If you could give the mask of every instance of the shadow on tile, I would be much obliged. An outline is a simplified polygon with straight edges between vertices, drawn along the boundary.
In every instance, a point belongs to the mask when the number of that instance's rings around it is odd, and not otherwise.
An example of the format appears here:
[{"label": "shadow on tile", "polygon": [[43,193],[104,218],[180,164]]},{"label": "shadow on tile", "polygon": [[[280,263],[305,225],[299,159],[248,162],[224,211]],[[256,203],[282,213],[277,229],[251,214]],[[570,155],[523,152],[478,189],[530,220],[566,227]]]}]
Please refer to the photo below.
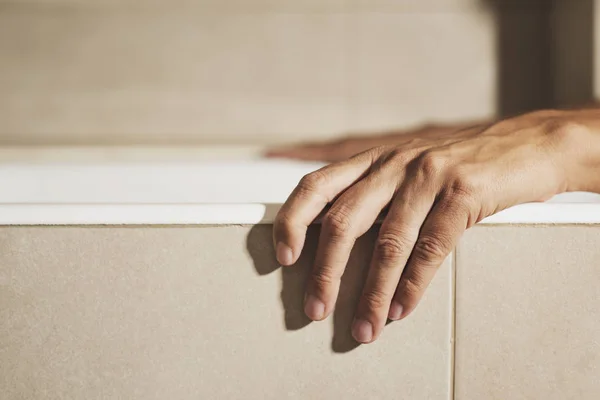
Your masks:
[{"label": "shadow on tile", "polygon": [[[294,266],[282,268],[276,261],[272,240],[272,225],[255,225],[249,232],[246,243],[247,251],[253,261],[257,273],[262,276],[270,274],[281,268],[282,285],[281,300],[285,317],[285,325],[287,330],[296,330],[304,328],[312,322],[305,315],[303,309],[303,300],[306,281],[314,260],[320,228],[314,225],[309,228],[305,247],[298,262]],[[356,348],[360,345],[351,337],[350,329],[354,314],[367,272],[373,244],[376,232],[373,228],[371,231],[358,240],[353,250],[341,283],[340,291],[333,315],[329,320],[333,319],[333,336],[331,344],[332,351],[336,353],[346,353]]]}]

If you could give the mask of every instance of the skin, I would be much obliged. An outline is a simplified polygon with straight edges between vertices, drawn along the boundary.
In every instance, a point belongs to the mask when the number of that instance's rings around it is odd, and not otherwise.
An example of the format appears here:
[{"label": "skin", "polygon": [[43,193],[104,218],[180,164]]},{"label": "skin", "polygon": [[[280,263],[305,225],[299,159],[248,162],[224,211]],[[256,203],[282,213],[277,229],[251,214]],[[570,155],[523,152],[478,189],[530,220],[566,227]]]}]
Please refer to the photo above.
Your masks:
[{"label": "skin", "polygon": [[[388,132],[376,135],[351,136],[346,138],[325,142],[317,142],[294,145],[269,149],[266,153],[266,157],[294,159],[308,161],[316,161],[337,162],[345,160],[357,154],[375,147],[387,145],[400,145],[411,141],[415,139],[436,138],[449,135],[455,132],[478,126],[492,125],[493,121],[474,121],[467,123],[443,124],[428,124],[412,129]],[[582,104],[574,109],[586,110],[600,109],[600,103],[597,99],[586,104]]]},{"label": "skin", "polygon": [[425,125],[415,129],[390,132],[378,135],[369,135],[345,138],[328,142],[317,142],[272,149],[267,152],[265,156],[277,158],[288,158],[309,161],[320,161],[335,162],[342,161],[362,152],[378,146],[399,144],[410,141],[416,138],[433,138],[447,135],[451,133],[478,124],[473,123],[469,124],[443,125]]},{"label": "skin", "polygon": [[319,321],[328,317],[334,309],[341,279],[355,241],[373,225],[382,211],[388,211],[382,223],[352,328],[353,337],[360,343],[371,343],[379,337],[388,319],[401,320],[413,312],[439,267],[455,246],[464,231],[483,219],[509,207],[522,203],[544,201],[559,193],[570,191],[600,192],[600,111],[596,109],[539,111],[485,125],[424,135],[410,134],[394,143],[379,145],[342,161],[335,162],[304,177],[280,210],[274,224],[274,239],[278,262],[285,266],[294,265],[303,249],[307,227],[320,215],[322,226],[315,263],[306,288],[305,312],[311,320]]}]

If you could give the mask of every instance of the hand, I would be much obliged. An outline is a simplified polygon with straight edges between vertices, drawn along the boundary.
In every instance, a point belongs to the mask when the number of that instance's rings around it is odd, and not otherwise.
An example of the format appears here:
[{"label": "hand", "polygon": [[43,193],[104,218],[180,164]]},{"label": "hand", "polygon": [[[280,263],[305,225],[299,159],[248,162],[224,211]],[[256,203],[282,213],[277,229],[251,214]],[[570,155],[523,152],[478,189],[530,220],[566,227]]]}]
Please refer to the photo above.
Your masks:
[{"label": "hand", "polygon": [[303,247],[307,227],[330,205],[323,215],[321,233],[314,267],[306,288],[305,313],[313,320],[323,320],[332,312],[337,298],[340,282],[354,242],[372,226],[382,210],[389,207],[380,229],[368,275],[352,328],[352,334],[359,343],[370,343],[379,336],[388,319],[399,320],[413,312],[440,265],[453,249],[464,231],[487,216],[519,203],[543,201],[561,192],[600,188],[598,157],[589,154],[600,154],[599,140],[592,127],[600,117],[598,111],[542,111],[506,120],[489,126],[472,128],[439,137],[413,138],[398,145],[381,146],[362,153],[348,160],[327,166],[304,177],[280,210],[274,225],[274,239],[278,261],[287,266],[296,262]]},{"label": "hand", "polygon": [[310,161],[322,161],[333,162],[345,160],[359,153],[378,146],[389,145],[399,145],[410,142],[416,138],[437,138],[465,128],[465,125],[426,125],[416,129],[385,134],[354,137],[319,143],[311,143],[272,149],[266,152],[266,157],[275,157],[296,159]]}]

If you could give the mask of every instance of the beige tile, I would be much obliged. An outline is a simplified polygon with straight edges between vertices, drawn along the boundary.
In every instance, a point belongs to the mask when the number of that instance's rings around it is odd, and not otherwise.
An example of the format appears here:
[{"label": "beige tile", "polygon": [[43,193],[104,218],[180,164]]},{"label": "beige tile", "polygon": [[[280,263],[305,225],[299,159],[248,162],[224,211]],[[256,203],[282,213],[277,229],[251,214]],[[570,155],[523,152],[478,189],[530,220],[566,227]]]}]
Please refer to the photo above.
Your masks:
[{"label": "beige tile", "polygon": [[456,362],[455,384],[457,400],[484,399],[597,399],[600,391],[600,347],[599,336],[600,286],[600,226],[531,227],[508,226],[504,227],[477,227],[467,232],[457,251],[456,340]]},{"label": "beige tile", "polygon": [[[592,23],[574,24],[583,7],[572,7],[562,0],[556,31],[555,82],[537,79],[539,44],[536,35],[545,35],[544,18],[527,14],[540,9],[541,2],[501,2],[477,0],[307,0],[173,0],[0,0],[0,142],[41,143],[82,143],[263,142],[309,140],[435,122],[481,119],[493,116],[497,110],[516,113],[536,104],[547,104],[554,84],[554,99],[562,103],[577,102],[589,96],[592,71],[589,40],[578,40],[579,46],[567,46],[570,38],[588,35]],[[518,21],[527,40],[499,39],[498,31],[511,30]],[[492,3],[510,4],[503,12],[518,14],[502,28]],[[498,55],[509,61],[499,68]],[[512,48],[506,55],[498,47]],[[581,62],[569,63],[574,57]]]},{"label": "beige tile", "polygon": [[449,399],[450,364],[451,266],[442,267],[416,313],[404,322],[389,324],[377,344],[357,347],[349,335],[349,325],[369,255],[374,231],[361,240],[354,251],[342,287],[338,310],[331,320],[308,324],[302,312],[303,283],[311,263],[318,232],[311,229],[307,250],[298,266],[280,271],[272,260],[271,226],[233,227],[189,227],[27,228],[9,227],[0,229],[0,392],[4,399],[65,398],[190,399],[333,399]]},{"label": "beige tile", "polygon": [[484,118],[494,115],[496,104],[496,90],[495,27],[492,13],[483,11],[466,13],[364,13],[355,15],[349,21],[349,75],[352,83],[349,87],[351,126],[364,130],[393,127],[419,123],[423,121],[459,121]]},{"label": "beige tile", "polygon": [[0,11],[0,141],[106,143],[196,141],[247,142],[305,140],[414,124],[432,120],[459,120],[492,116],[495,106],[494,23],[488,12],[464,0],[452,0],[451,6],[438,8],[435,2],[401,2],[396,6],[383,0],[370,5],[359,2],[243,2],[203,2],[169,6],[162,2],[114,4],[80,0],[49,0],[24,6],[4,6]]},{"label": "beige tile", "polygon": [[86,12],[58,9],[38,13],[0,12],[0,121],[0,135],[23,140],[49,140],[63,136],[79,141],[93,140],[140,141],[156,139],[218,139],[222,137],[248,137],[334,134],[344,129],[346,121],[346,68],[343,43],[345,31],[343,17],[335,15],[305,14],[208,14],[200,12]]}]

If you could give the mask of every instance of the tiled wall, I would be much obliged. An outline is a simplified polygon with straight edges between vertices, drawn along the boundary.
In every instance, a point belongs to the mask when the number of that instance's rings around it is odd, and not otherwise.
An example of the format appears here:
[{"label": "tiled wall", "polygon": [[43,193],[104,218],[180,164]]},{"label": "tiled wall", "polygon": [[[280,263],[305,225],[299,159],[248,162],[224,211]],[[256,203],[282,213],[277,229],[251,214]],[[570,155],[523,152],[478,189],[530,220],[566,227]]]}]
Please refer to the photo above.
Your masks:
[{"label": "tiled wall", "polygon": [[318,237],[316,229],[310,229],[307,249],[296,267],[281,269],[275,263],[272,244],[272,225],[252,227],[89,228],[7,227],[0,229],[0,392],[3,400],[53,398],[118,399],[247,399],[251,400],[308,399],[383,399],[448,400],[451,389],[451,266],[448,262],[440,271],[420,307],[422,311],[406,322],[388,325],[379,343],[360,347],[350,336],[350,326],[372,249],[375,231],[370,232],[355,246],[340,292],[337,311],[326,322],[310,323],[304,315],[302,303],[306,277],[311,268]]},{"label": "tiled wall", "polygon": [[599,333],[600,291],[600,226],[477,226],[468,231],[453,254],[438,272],[417,310],[405,320],[388,324],[378,342],[360,347],[350,338],[350,325],[368,266],[376,229],[359,240],[351,255],[334,315],[321,323],[310,323],[301,311],[305,282],[313,261],[319,232],[315,226],[309,230],[307,248],[296,266],[282,269],[275,264],[269,224],[252,227],[3,227],[0,232],[0,390],[4,399],[73,398],[184,399],[200,398],[293,399],[362,399],[467,400],[492,399],[597,400],[600,359]]},{"label": "tiled wall", "polygon": [[596,399],[600,390],[598,376],[600,369],[600,322],[598,318],[600,311],[600,226],[557,226],[553,227],[500,226],[496,227],[477,227],[467,232],[457,250],[456,285],[455,400],[484,399],[537,399],[552,400],[575,399]]},{"label": "tiled wall", "polygon": [[68,141],[155,141],[182,140],[253,141],[302,139],[410,125],[431,120],[460,120],[492,116],[496,109],[495,17],[483,0],[362,1],[358,0],[292,1],[247,0],[108,1],[92,0],[0,0],[0,139],[25,142]]},{"label": "tiled wall", "polygon": [[0,0],[0,142],[37,143],[107,143],[192,141],[253,142],[300,140],[407,126],[434,121],[458,121],[483,118],[535,108],[576,103],[591,97],[593,66],[592,0],[539,0],[517,1],[489,0],[284,0]]}]

